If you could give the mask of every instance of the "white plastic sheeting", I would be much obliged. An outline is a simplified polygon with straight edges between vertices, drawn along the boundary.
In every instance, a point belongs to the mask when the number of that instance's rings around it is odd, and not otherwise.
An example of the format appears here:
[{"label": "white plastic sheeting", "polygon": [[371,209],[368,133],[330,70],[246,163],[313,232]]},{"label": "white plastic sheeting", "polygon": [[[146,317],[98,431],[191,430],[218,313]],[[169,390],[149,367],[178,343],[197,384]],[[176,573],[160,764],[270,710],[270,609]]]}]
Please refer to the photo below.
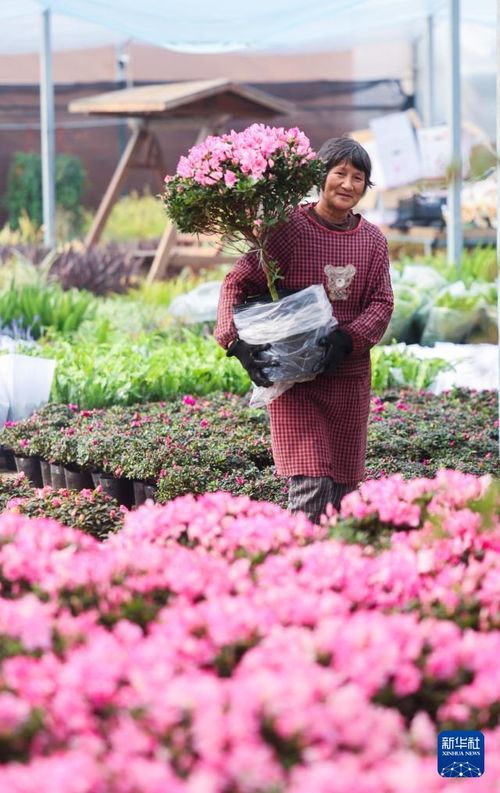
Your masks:
[{"label": "white plastic sheeting", "polygon": [[[422,32],[424,19],[431,15],[446,16],[448,0],[323,0],[310,4],[297,0],[253,0],[242,5],[231,0],[212,0],[208,3],[197,0],[185,0],[181,3],[165,0],[93,0],[2,0],[0,7],[1,34],[0,53],[38,51],[40,38],[40,12],[45,7],[53,12],[53,49],[87,48],[131,38],[182,52],[205,53],[247,49],[265,51],[294,51],[346,49],[371,36],[382,38],[396,34],[399,38],[413,38]],[[461,20],[491,26],[495,25],[495,0],[461,0]]]},{"label": "white plastic sheeting", "polygon": [[210,321],[215,321],[217,313],[217,309],[222,282],[220,281],[209,281],[199,285],[194,289],[173,299],[168,308],[168,313],[179,321],[188,324]]},{"label": "white plastic sheeting", "polygon": [[[454,386],[482,390],[497,390],[499,385],[499,364],[498,347],[494,344],[474,344],[466,345],[443,342],[438,342],[432,347],[425,347],[418,345],[397,344],[398,349],[406,351],[421,359],[428,358],[443,358],[454,368],[448,371],[440,372],[427,390],[437,394],[450,389]],[[388,350],[393,349],[387,346]]]},{"label": "white plastic sheeting", "polygon": [[17,421],[29,416],[37,409],[48,401],[56,365],[56,361],[52,359],[39,358],[16,353],[0,355],[0,414],[4,412],[7,404],[8,406],[7,418],[12,421]]}]

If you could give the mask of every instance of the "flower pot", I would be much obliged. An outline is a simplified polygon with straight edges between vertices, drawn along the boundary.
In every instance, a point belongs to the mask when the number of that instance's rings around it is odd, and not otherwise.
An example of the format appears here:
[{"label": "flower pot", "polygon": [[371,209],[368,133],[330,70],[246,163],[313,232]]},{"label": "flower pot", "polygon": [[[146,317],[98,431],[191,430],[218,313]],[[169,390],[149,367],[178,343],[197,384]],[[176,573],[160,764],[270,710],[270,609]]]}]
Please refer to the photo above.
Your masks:
[{"label": "flower pot", "polygon": [[242,305],[235,307],[234,320],[240,338],[250,344],[270,344],[269,349],[260,353],[261,360],[269,361],[270,365],[264,372],[273,383],[273,387],[260,390],[266,392],[264,401],[268,403],[281,394],[295,383],[314,379],[321,371],[324,354],[324,349],[319,343],[320,339],[328,334],[338,324],[332,313],[332,307],[323,285],[315,285],[297,291],[285,294],[277,302],[271,302],[269,295],[255,298]]},{"label": "flower pot", "polygon": [[6,470],[11,471],[17,471],[17,465],[16,467],[15,457],[12,449],[8,446],[3,445],[1,448],[4,460],[4,465]]},{"label": "flower pot", "polygon": [[74,490],[81,490],[87,488],[92,489],[93,485],[92,477],[88,471],[78,470],[72,470],[65,466],[65,474],[66,488]]},{"label": "flower pot", "polygon": [[50,463],[50,469],[52,485],[53,489],[65,489],[66,487],[65,470],[63,466],[55,463]]},{"label": "flower pot", "polygon": [[45,487],[52,487],[52,481],[50,463],[45,460],[40,460],[40,466],[43,485]]},{"label": "flower pot", "polygon": [[135,480],[133,483],[134,498],[135,506],[139,506],[145,502],[146,498],[145,488],[145,484],[143,481]]},{"label": "flower pot", "polygon": [[34,487],[41,488],[43,485],[40,465],[40,461],[38,457],[27,457],[19,455],[15,455],[16,468],[18,472],[24,472],[30,483]]},{"label": "flower pot", "polygon": [[101,473],[99,472],[91,472],[91,477],[94,488],[97,488],[101,483]]},{"label": "flower pot", "polygon": [[115,499],[121,504],[129,508],[133,506],[134,502],[134,493],[131,480],[115,478],[109,475],[104,474],[100,474],[100,483],[104,492]]},{"label": "flower pot", "polygon": [[153,484],[146,484],[145,483],[144,488],[146,499],[150,499],[154,501],[155,501],[158,489],[157,485]]}]

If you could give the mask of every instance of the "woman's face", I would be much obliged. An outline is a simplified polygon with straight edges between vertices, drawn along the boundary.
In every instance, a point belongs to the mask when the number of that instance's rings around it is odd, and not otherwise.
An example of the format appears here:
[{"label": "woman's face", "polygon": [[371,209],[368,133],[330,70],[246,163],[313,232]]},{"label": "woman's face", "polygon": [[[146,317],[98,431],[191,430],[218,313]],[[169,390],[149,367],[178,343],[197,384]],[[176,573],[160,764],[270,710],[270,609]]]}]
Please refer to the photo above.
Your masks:
[{"label": "woman's face", "polygon": [[333,217],[341,218],[347,216],[348,212],[359,202],[365,191],[366,180],[364,172],[357,169],[351,162],[344,161],[331,168],[327,175],[317,209],[322,209],[327,212]]}]

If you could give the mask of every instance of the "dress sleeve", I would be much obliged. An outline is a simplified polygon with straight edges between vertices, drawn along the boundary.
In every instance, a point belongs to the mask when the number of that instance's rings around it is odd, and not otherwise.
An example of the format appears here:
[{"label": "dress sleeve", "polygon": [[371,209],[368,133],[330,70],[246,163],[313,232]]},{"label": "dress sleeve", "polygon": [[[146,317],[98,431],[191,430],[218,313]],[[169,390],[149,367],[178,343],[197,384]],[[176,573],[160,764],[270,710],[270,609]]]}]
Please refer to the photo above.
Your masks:
[{"label": "dress sleeve", "polygon": [[371,276],[368,285],[366,307],[353,321],[342,327],[351,335],[353,344],[352,355],[364,353],[380,341],[389,323],[394,307],[394,300],[390,277],[389,260],[387,242],[384,237],[377,241],[377,245],[373,254],[370,269]]},{"label": "dress sleeve", "polygon": [[233,318],[233,312],[234,306],[242,302],[247,297],[265,292],[267,288],[265,274],[259,262],[257,253],[253,252],[240,257],[224,280],[222,286],[219,299],[216,324],[214,332],[215,339],[226,350],[237,337],[237,333]]},{"label": "dress sleeve", "polygon": [[[227,349],[236,338],[237,334],[233,319],[233,307],[244,301],[246,297],[267,293],[267,284],[265,274],[259,262],[258,253],[250,252],[239,258],[228,275],[224,279],[220,293],[214,337],[223,348]],[[278,262],[281,274],[284,275],[287,269],[298,229],[295,221],[292,219],[285,224],[279,227],[270,235],[266,249],[271,258]]]}]

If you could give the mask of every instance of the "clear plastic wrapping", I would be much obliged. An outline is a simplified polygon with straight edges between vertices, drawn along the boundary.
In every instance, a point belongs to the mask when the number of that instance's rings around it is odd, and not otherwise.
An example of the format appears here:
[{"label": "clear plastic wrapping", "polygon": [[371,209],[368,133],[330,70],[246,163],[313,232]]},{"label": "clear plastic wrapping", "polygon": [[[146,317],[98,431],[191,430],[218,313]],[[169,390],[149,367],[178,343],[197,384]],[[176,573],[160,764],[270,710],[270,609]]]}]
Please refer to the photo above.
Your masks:
[{"label": "clear plastic wrapping", "polygon": [[296,383],[314,379],[320,371],[325,352],[319,341],[339,324],[332,314],[332,307],[323,285],[314,285],[290,294],[275,302],[259,302],[239,307],[235,311],[234,320],[240,338],[250,344],[271,344],[270,348],[261,353],[261,358],[275,364],[263,370],[273,383],[269,388],[255,386],[250,404],[257,407],[269,404]]}]

